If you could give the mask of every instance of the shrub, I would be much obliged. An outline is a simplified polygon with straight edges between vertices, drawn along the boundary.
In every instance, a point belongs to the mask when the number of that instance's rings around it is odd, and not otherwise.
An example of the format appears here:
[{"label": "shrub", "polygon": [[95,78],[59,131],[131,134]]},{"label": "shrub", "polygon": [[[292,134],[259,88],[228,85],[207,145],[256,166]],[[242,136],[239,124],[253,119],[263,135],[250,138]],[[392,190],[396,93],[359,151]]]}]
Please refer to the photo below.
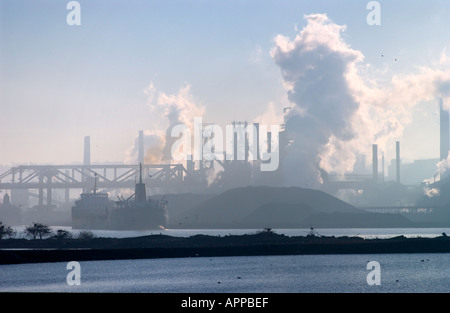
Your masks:
[{"label": "shrub", "polygon": [[58,240],[69,239],[73,238],[72,237],[72,233],[66,230],[60,229],[58,229],[53,237],[54,238]]},{"label": "shrub", "polygon": [[2,223],[4,222],[0,221],[0,240],[6,237],[10,238],[15,236],[16,233],[17,232],[13,230],[11,226],[2,225],[4,224]]},{"label": "shrub", "polygon": [[33,223],[32,225],[28,226],[25,228],[25,232],[26,236],[32,237],[35,240],[38,236],[40,240],[41,239],[52,234],[52,232],[51,228],[47,225],[39,223]]},{"label": "shrub", "polygon": [[92,231],[80,231],[78,235],[78,239],[85,240],[89,240],[94,238],[95,236]]}]

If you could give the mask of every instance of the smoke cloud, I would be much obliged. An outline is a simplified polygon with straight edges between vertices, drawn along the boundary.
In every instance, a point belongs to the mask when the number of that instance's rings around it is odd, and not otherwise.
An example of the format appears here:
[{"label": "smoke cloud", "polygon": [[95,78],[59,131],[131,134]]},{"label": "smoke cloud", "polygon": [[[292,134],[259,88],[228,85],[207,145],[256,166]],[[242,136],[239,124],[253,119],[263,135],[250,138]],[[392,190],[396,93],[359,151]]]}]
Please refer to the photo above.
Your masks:
[{"label": "smoke cloud", "polygon": [[[194,117],[202,116],[205,112],[204,107],[196,103],[191,92],[191,86],[188,84],[181,88],[177,94],[170,95],[163,92],[158,91],[152,82],[144,91],[147,96],[147,100],[150,111],[150,122],[153,128],[144,131],[145,162],[148,164],[171,163],[172,159],[171,150],[173,142],[178,138],[171,138],[171,131],[174,126],[180,124],[186,125],[190,127],[192,132]],[[138,157],[138,136],[136,136],[132,147],[126,152],[125,163],[135,163]]]},{"label": "smoke cloud", "polygon": [[447,159],[440,161],[437,165],[437,174],[439,175],[439,179],[443,179],[446,175],[447,176],[450,169],[450,154],[449,152]]},{"label": "smoke cloud", "polygon": [[280,125],[284,123],[284,117],[281,109],[273,102],[269,102],[266,109],[264,113],[254,118],[254,123],[259,123],[265,125]]},{"label": "smoke cloud", "polygon": [[[346,29],[346,25],[338,25],[331,21],[326,14],[313,14],[305,16],[305,25],[293,39],[282,35],[276,35],[270,54],[275,63],[279,67],[286,92],[286,98],[290,108],[282,112],[274,102],[268,103],[266,112],[254,120],[267,125],[285,124],[285,150],[280,161],[285,185],[318,188],[323,181],[323,172],[342,174],[352,172],[358,160],[371,160],[371,144],[378,144],[381,155],[386,153],[395,141],[402,137],[405,127],[412,122],[412,113],[417,103],[426,102],[435,103],[438,108],[438,99],[443,99],[445,107],[450,108],[450,61],[444,48],[440,60],[432,67],[415,67],[411,73],[380,74],[365,62],[363,53],[351,47],[345,41],[342,35]],[[186,125],[193,130],[193,118],[205,115],[205,108],[192,96],[191,87],[188,83],[172,95],[158,90],[151,82],[145,90],[148,100],[153,128],[145,131],[146,163],[172,162],[171,148],[176,138],[171,137],[171,129],[178,124]],[[136,143],[127,153],[127,159],[137,159],[137,136]],[[217,178],[217,173],[209,173],[209,184]]]},{"label": "smoke cloud", "polygon": [[324,14],[305,15],[306,25],[293,39],[281,35],[275,36],[274,45],[270,53],[273,59],[280,68],[287,95],[292,107],[284,116],[288,143],[282,165],[285,170],[284,175],[286,184],[307,187],[317,187],[322,181],[321,170],[331,173],[344,174],[352,171],[359,155],[370,156],[372,143],[378,144],[382,154],[386,151],[389,143],[402,136],[405,126],[411,123],[413,107],[423,101],[436,101],[443,97],[445,105],[450,106],[450,80],[449,61],[444,51],[437,68],[425,67],[416,68],[416,73],[394,75],[390,78],[380,77],[373,78],[369,73],[370,65],[365,63],[363,53],[350,47],[343,39],[342,34],[347,27],[335,24]]},{"label": "smoke cloud", "polygon": [[[162,152],[165,145],[165,137],[164,132],[155,130],[146,130],[143,132],[144,142],[144,162],[148,164],[158,164],[162,162],[163,156]],[[138,162],[139,148],[139,136],[137,135],[134,139],[134,144],[126,151],[125,164],[135,164]]]},{"label": "smoke cloud", "polygon": [[173,143],[178,139],[171,137],[172,128],[180,124],[190,127],[193,133],[193,125],[194,117],[199,117],[203,116],[205,112],[205,108],[196,102],[191,92],[191,86],[188,84],[180,89],[177,95],[169,95],[163,92],[158,92],[152,82],[145,91],[148,96],[148,102],[151,112],[162,118],[164,125],[161,125],[165,128],[164,143],[162,151],[162,157],[163,161],[170,163],[172,159],[171,151]]},{"label": "smoke cloud", "polygon": [[289,100],[293,106],[291,110],[285,116],[286,133],[289,141],[283,166],[287,170],[285,176],[287,185],[313,186],[321,182],[319,167],[322,153],[332,137],[340,141],[348,141],[355,137],[349,117],[354,115],[359,105],[352,93],[349,82],[357,64],[363,60],[363,56],[361,52],[352,49],[341,39],[341,32],[345,30],[345,26],[334,25],[325,14],[314,14],[306,16],[307,26],[292,40],[279,34],[275,39],[275,45],[271,51],[271,55],[280,68],[287,91]]},{"label": "smoke cloud", "polygon": [[432,198],[441,194],[439,188],[432,188],[428,186],[428,185],[440,180],[442,180],[449,176],[450,168],[450,153],[449,151],[448,157],[445,159],[438,162],[436,171],[434,174],[434,176],[424,181],[428,184],[424,187],[424,194],[430,198]]}]

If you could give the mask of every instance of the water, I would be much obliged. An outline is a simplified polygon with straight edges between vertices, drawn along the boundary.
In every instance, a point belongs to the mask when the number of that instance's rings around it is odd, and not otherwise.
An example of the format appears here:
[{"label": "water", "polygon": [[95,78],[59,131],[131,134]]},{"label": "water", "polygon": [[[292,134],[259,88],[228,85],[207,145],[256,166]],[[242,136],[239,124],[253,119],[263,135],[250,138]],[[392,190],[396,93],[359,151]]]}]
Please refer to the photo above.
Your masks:
[{"label": "water", "polygon": [[[9,265],[0,265],[0,292],[85,292],[180,293],[279,293],[340,292],[373,293],[381,292],[396,293],[412,292],[417,293],[425,293],[450,292],[450,254],[382,254],[378,255],[319,255],[199,258],[99,261],[81,262],[81,286],[69,286],[66,282],[66,276],[71,271],[66,269],[66,263],[52,263]],[[366,269],[367,261],[378,261],[381,266],[381,286],[369,286],[365,280],[370,271]]]},{"label": "water", "polygon": [[[379,238],[381,239],[390,238],[402,235],[409,238],[416,237],[431,238],[440,236],[444,232],[450,235],[450,228],[381,228],[377,229],[371,228],[352,228],[347,229],[316,229],[318,234],[326,236],[358,236],[367,239]],[[236,235],[251,234],[260,231],[260,229],[166,229],[164,230],[145,231],[121,231],[99,230],[92,230],[95,236],[100,237],[122,238],[143,236],[155,234],[162,234],[170,236],[185,237],[201,234],[215,236]],[[274,229],[275,232],[289,236],[306,236],[310,231],[310,229]],[[81,230],[74,230],[70,227],[60,226],[52,226],[52,230],[63,229],[71,232],[76,236]],[[16,238],[24,237],[24,232],[25,226],[13,227],[17,232]]]},{"label": "water", "polygon": [[[67,286],[66,277],[70,270],[66,269],[66,263],[56,263],[0,265],[0,292],[8,291],[31,292],[100,292],[201,293],[205,292],[246,293],[353,292],[423,292],[427,293],[450,292],[450,254],[385,254],[381,255],[327,255],[194,258],[134,260],[94,261],[81,262],[81,286]],[[406,228],[404,229],[317,229],[318,234],[329,236],[358,236],[366,238],[387,238],[403,235],[407,237],[438,237],[444,232],[450,234],[450,228],[432,228],[426,229]],[[205,230],[189,229],[170,229],[158,231],[93,231],[96,236],[123,238],[163,233],[167,235],[184,237],[200,234],[217,236],[250,234],[259,231],[254,229],[209,229]],[[368,261],[378,261],[381,266],[381,286],[369,286],[366,281],[366,276],[370,272],[366,267]],[[303,236],[309,234],[310,229],[274,229],[277,233],[293,236]],[[65,229],[71,231],[76,235],[78,231],[67,227],[53,227],[53,229]],[[19,237],[24,227],[18,227]]]}]

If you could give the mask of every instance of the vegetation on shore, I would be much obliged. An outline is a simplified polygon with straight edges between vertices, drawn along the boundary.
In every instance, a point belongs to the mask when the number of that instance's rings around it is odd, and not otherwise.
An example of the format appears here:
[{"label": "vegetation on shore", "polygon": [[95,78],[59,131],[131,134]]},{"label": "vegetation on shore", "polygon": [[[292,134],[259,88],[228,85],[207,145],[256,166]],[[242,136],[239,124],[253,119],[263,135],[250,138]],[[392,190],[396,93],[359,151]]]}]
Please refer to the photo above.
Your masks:
[{"label": "vegetation on shore", "polygon": [[[70,239],[79,239],[86,240],[96,238],[93,232],[89,230],[81,230],[76,237],[72,232],[62,229],[58,229],[54,231],[50,226],[42,223],[33,222],[31,225],[26,226],[23,232],[24,237],[34,240],[53,239],[61,240]],[[15,239],[18,234],[11,226],[4,225],[2,221],[0,221],[0,240],[5,239]]]},{"label": "vegetation on shore", "polygon": [[[186,237],[175,237],[161,234],[137,237],[117,238],[108,238],[96,237],[89,231],[82,231],[77,237],[64,230],[58,230],[54,233],[41,225],[31,224],[29,231],[35,229],[28,238],[13,238],[14,236],[0,240],[0,264],[32,263],[45,262],[63,262],[74,261],[133,259],[187,257],[249,256],[266,255],[334,254],[367,254],[390,253],[450,253],[450,238],[444,232],[441,236],[434,238],[407,238],[402,236],[386,239],[366,239],[356,236],[348,237],[322,236],[312,228],[306,236],[287,236],[283,234],[279,234],[269,228],[250,234],[221,236],[197,235]],[[36,234],[37,230],[44,231]]]}]

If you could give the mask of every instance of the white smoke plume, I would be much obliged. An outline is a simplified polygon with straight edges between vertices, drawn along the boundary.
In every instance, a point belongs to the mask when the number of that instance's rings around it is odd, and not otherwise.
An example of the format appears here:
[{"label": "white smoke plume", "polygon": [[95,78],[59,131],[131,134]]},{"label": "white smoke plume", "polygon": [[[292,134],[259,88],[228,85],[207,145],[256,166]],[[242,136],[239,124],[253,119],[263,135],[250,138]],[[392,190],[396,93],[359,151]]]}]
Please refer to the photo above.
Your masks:
[{"label": "white smoke plume", "polygon": [[193,132],[193,125],[194,117],[202,117],[205,112],[205,108],[196,102],[191,92],[191,86],[188,84],[180,89],[177,95],[169,95],[163,92],[157,92],[152,82],[145,92],[148,96],[148,103],[153,114],[156,114],[161,117],[165,122],[165,144],[162,151],[164,161],[171,162],[172,158],[171,151],[173,143],[178,139],[176,138],[171,138],[171,132],[173,127],[180,124],[188,126]]},{"label": "white smoke plume", "polygon": [[450,154],[449,152],[447,159],[440,161],[437,165],[437,173],[436,177],[438,175],[440,180],[444,178],[448,175],[448,173],[450,170]]},{"label": "white smoke plume", "polygon": [[[144,162],[147,164],[158,164],[162,162],[163,157],[162,152],[165,145],[165,133],[161,131],[153,130],[145,130],[143,133],[144,143]],[[138,162],[139,148],[139,136],[137,135],[134,139],[133,145],[126,151],[125,162],[127,164],[135,164]]]},{"label": "white smoke plume", "polygon": [[441,190],[438,188],[431,188],[429,185],[441,180],[447,178],[450,172],[450,153],[449,153],[447,158],[438,162],[437,167],[437,169],[433,177],[428,179],[424,181],[426,185],[424,188],[424,194],[430,198],[432,198],[441,194]]},{"label": "white smoke plume", "polygon": [[283,124],[284,120],[282,108],[280,108],[273,102],[269,102],[266,109],[264,113],[254,118],[254,122],[257,123],[270,126],[271,125],[279,125]]},{"label": "white smoke plume", "polygon": [[450,105],[450,75],[448,58],[443,55],[437,68],[422,67],[412,74],[397,74],[387,80],[382,77],[372,78],[368,73],[369,64],[364,64],[364,56],[362,52],[351,48],[343,39],[342,34],[347,27],[333,23],[325,14],[314,14],[305,16],[307,24],[293,39],[280,35],[276,36],[271,53],[272,58],[279,67],[292,109],[285,115],[286,132],[289,142],[283,164],[286,184],[314,187],[321,183],[320,169],[341,174],[352,171],[359,154],[370,156],[372,144],[378,144],[382,154],[390,141],[402,136],[405,126],[412,121],[412,112],[415,105],[422,101],[432,101],[443,97],[445,105]]},{"label": "white smoke plume", "polygon": [[[152,81],[144,91],[147,96],[147,101],[149,108],[149,124],[153,127],[144,131],[144,147],[145,151],[144,159],[147,164],[167,163],[171,163],[172,159],[171,150],[173,142],[178,138],[171,138],[171,131],[174,126],[181,124],[189,126],[192,131],[194,117],[201,117],[205,112],[204,106],[197,104],[191,92],[191,86],[188,84],[181,88],[177,94],[167,94],[157,90]],[[138,136],[136,136],[132,147],[126,152],[125,163],[135,163],[138,157]]]},{"label": "white smoke plume", "polygon": [[426,187],[425,189],[424,187],[424,192],[427,197],[432,198],[440,195],[440,190],[436,188],[430,188]]},{"label": "white smoke plume", "polygon": [[321,181],[319,167],[321,160],[320,156],[332,137],[345,142],[355,137],[349,117],[354,115],[359,106],[354,97],[348,81],[356,70],[356,65],[364,59],[361,52],[352,49],[341,39],[341,33],[346,27],[334,24],[323,14],[306,15],[307,26],[292,40],[279,34],[275,39],[275,47],[271,50],[271,55],[281,70],[284,82],[288,91],[288,97],[293,106],[285,117],[287,137],[291,143],[287,148],[283,166],[287,170],[285,176],[287,185],[313,186]]}]

